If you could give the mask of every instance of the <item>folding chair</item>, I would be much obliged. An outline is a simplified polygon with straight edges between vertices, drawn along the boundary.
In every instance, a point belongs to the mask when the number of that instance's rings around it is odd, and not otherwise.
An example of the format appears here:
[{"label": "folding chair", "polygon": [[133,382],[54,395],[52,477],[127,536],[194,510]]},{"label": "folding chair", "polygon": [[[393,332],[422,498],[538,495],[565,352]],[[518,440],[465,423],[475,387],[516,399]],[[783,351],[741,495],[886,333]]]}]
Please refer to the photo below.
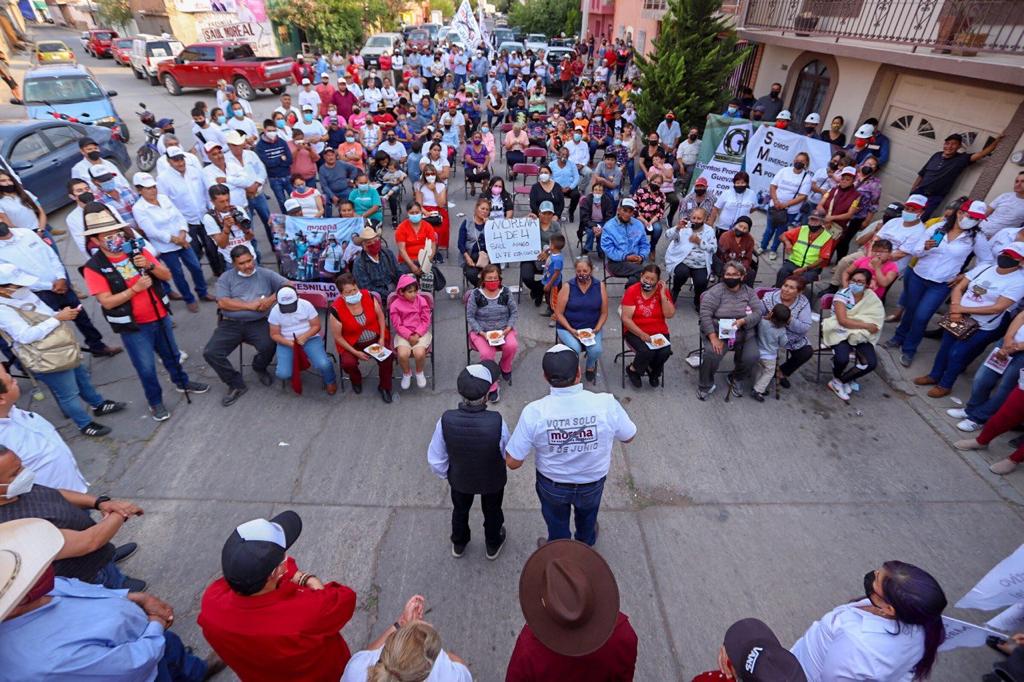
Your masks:
[{"label": "folding chair", "polygon": [[[245,342],[239,344],[238,349],[238,371],[240,374],[244,374],[243,370],[245,365],[244,360],[244,348]],[[223,312],[218,306],[217,313],[217,319],[219,325],[224,319]]]},{"label": "folding chair", "polygon": [[[620,352],[615,355],[613,359],[613,364],[618,364],[620,359],[622,360],[620,371],[621,387],[625,390],[625,385],[627,370],[627,365],[636,354],[635,350],[627,344],[625,338],[627,331],[624,323],[622,323],[622,308],[621,304],[617,307],[617,311],[622,327],[620,338]],[[665,374],[663,370],[661,378],[660,388],[664,392],[665,382]]]},{"label": "folding chair", "polygon": [[602,260],[603,268],[603,281],[607,289],[607,287],[613,282],[610,280],[621,280],[624,289],[626,288],[629,278],[628,276],[615,275],[610,271],[608,258],[606,257]]},{"label": "folding chair", "polygon": [[504,149],[503,144],[505,135],[513,129],[513,125],[509,123],[499,125],[500,139],[495,139],[495,145],[499,151],[499,159],[504,158]]},{"label": "folding chair", "polygon": [[468,301],[474,290],[470,288],[465,288],[462,298],[464,318],[464,337],[466,344],[466,363],[467,367],[470,363],[471,354],[475,349],[470,342],[470,331],[468,321]]},{"label": "folding chair", "polygon": [[325,294],[318,292],[298,292],[299,299],[308,301],[318,312],[323,311],[322,330],[324,349],[327,355],[335,366],[336,373],[340,390],[344,394],[344,375],[340,369],[340,363],[336,353],[331,350],[329,344],[329,338],[328,322],[330,305]]},{"label": "folding chair", "polygon": [[[427,350],[430,366],[430,379],[431,391],[435,390],[435,368],[434,345],[435,322],[434,307],[434,297],[426,292],[421,291],[417,294],[428,303],[431,316],[431,324],[430,328],[431,338],[431,343]],[[386,312],[390,309],[391,303],[399,295],[398,292],[392,292],[388,294]],[[395,339],[395,331],[388,314],[388,324],[391,330],[391,338]],[[397,357],[394,366],[398,366]],[[415,362],[411,357],[409,362]]]},{"label": "folding chair", "polygon": [[547,161],[549,157],[548,151],[542,147],[529,147],[524,151],[524,155],[528,163],[536,163],[539,165],[543,162]]},{"label": "folding chair", "polygon": [[523,176],[524,185],[513,185],[513,210],[515,210],[518,200],[521,196],[526,197],[528,202],[531,189],[532,188],[529,182],[529,177],[539,177],[539,166],[531,163],[520,163],[514,165],[512,169],[513,173]]},{"label": "folding chair", "polygon": [[823,338],[823,323],[825,316],[831,309],[834,298],[834,294],[823,294],[819,300],[820,304],[818,324],[818,336],[814,353],[816,360],[815,383],[820,383],[822,375],[822,356],[828,354],[832,354],[832,349],[824,345]]}]

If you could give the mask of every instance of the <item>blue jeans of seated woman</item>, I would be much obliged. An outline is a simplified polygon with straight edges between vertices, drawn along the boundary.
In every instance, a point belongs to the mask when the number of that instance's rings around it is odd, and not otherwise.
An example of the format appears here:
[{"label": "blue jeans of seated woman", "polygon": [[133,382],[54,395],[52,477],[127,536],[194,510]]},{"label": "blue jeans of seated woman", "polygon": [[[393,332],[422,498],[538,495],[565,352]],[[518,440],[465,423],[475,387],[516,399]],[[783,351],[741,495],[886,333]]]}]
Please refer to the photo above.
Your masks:
[{"label": "blue jeans of seated woman", "polygon": [[939,387],[950,389],[960,375],[988,346],[992,341],[1001,338],[1009,324],[1009,316],[1004,314],[1004,319],[999,326],[991,330],[980,329],[968,338],[964,340],[958,340],[947,331],[944,332],[939,350],[936,356],[929,376],[936,381]]},{"label": "blue jeans of seated woman", "polygon": [[[1011,356],[1010,362],[1002,375],[983,365],[979,366],[973,381],[971,394],[966,404],[965,409],[967,418],[979,424],[984,424],[996,413],[1005,401],[1007,397],[1018,384],[1019,374],[1024,367],[1024,351]],[[1002,339],[995,346],[1002,347]]]},{"label": "blue jeans of seated woman", "polygon": [[82,405],[82,400],[95,408],[102,404],[104,400],[91,383],[89,372],[83,363],[76,368],[57,372],[39,373],[35,376],[50,389],[63,412],[80,429],[91,423],[92,419]]},{"label": "blue jeans of seated woman", "polygon": [[928,280],[917,275],[912,268],[907,268],[904,278],[904,295],[901,299],[905,304],[904,313],[892,340],[900,343],[903,353],[913,357],[923,337],[927,324],[949,294],[950,290],[946,283]]},{"label": "blue jeans of seated woman", "polygon": [[557,329],[557,336],[560,342],[571,348],[579,355],[586,353],[586,370],[594,370],[602,354],[602,331],[596,332],[594,336],[594,343],[589,346],[585,346],[573,335],[568,330],[562,329]]},{"label": "blue jeans of seated woman", "polygon": [[657,245],[663,233],[663,223],[659,221],[653,223],[650,227],[649,236],[651,244],[651,254],[655,253]]},{"label": "blue jeans of seated woman", "polygon": [[785,224],[775,224],[772,220],[772,210],[770,207],[766,212],[766,228],[760,244],[761,250],[769,250],[773,253],[777,251],[781,243],[782,234],[788,229],[800,221],[800,210],[787,212],[787,219]]},{"label": "blue jeans of seated woman", "polygon": [[[325,384],[332,384],[336,382],[336,376],[334,366],[324,347],[323,336],[317,335],[306,341],[303,345],[303,349],[312,365],[319,373]],[[282,380],[291,379],[293,366],[293,347],[278,344],[277,349],[275,375]]]}]

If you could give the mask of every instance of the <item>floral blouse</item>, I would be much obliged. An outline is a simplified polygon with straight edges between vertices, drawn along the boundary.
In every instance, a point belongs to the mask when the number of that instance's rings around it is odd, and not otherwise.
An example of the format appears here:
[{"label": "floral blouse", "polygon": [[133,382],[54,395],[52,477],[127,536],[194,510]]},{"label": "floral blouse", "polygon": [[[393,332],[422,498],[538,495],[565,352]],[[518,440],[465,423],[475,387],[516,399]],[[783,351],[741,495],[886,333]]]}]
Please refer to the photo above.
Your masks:
[{"label": "floral blouse", "polygon": [[640,188],[633,197],[637,205],[637,209],[640,216],[647,222],[656,222],[661,220],[664,215],[666,200],[664,194],[660,191],[655,190],[646,186]]},{"label": "floral blouse", "polygon": [[864,180],[857,186],[857,190],[860,195],[860,204],[858,209],[854,215],[854,219],[862,219],[876,211],[879,203],[882,190],[881,182],[879,178],[872,175]]}]

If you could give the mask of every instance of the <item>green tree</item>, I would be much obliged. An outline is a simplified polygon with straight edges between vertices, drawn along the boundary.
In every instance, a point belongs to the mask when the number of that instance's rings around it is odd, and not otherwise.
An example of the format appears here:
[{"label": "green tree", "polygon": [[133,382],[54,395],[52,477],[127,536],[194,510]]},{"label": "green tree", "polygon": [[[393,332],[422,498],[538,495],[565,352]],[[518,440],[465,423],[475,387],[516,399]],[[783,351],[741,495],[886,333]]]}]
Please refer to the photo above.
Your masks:
[{"label": "green tree", "polygon": [[367,35],[376,32],[396,30],[399,22],[399,12],[403,4],[402,0],[273,0],[269,7],[269,14],[272,20],[281,25],[293,25],[303,30],[311,41],[325,51],[339,50],[346,52],[361,49]]},{"label": "green tree", "polygon": [[511,3],[508,19],[510,25],[520,28],[526,33],[541,33],[550,37],[564,32],[568,35],[574,35],[579,31],[580,19],[579,0],[530,0],[524,4],[515,1]]},{"label": "green tree", "polygon": [[637,63],[641,73],[642,92],[636,97],[639,126],[644,130],[653,130],[667,110],[673,110],[681,126],[701,125],[708,113],[720,111],[732,95],[726,87],[727,80],[746,55],[746,49],[738,49],[736,34],[719,12],[722,0],[668,0],[668,10],[664,16],[659,33],[653,42],[654,50],[648,59],[637,55]]},{"label": "green tree", "polygon": [[96,0],[97,14],[100,24],[125,29],[133,17],[129,0]]}]

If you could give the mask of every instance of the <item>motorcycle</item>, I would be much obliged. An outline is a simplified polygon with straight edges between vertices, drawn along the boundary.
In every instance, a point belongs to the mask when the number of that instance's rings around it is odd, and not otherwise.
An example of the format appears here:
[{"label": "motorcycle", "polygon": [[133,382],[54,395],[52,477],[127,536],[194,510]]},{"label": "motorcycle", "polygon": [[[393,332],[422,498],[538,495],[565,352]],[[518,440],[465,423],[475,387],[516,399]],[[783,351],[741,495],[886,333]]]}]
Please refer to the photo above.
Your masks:
[{"label": "motorcycle", "polygon": [[156,120],[155,116],[147,109],[145,103],[139,103],[143,110],[135,112],[143,126],[146,139],[136,152],[136,164],[142,172],[149,172],[155,167],[160,154],[157,144],[164,132],[162,124],[170,119]]}]

